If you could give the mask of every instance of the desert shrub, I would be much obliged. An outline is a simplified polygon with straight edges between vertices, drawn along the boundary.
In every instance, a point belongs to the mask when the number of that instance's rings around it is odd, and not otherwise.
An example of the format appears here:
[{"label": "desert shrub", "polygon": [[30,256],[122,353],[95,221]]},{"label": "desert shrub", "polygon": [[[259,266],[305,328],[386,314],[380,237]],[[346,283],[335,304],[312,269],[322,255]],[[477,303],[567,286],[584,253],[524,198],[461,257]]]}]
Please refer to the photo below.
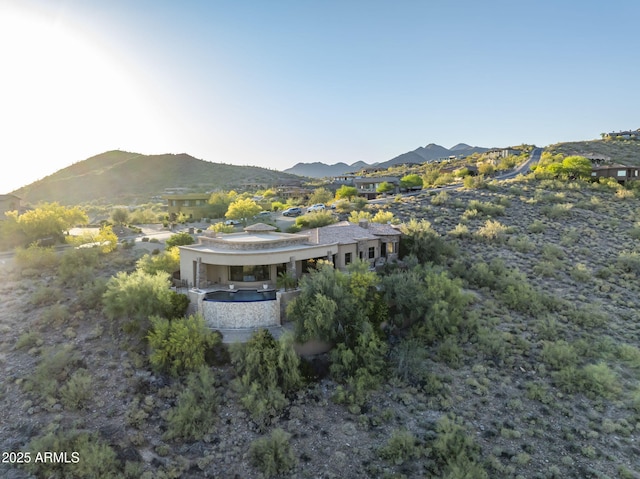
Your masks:
[{"label": "desert shrub", "polygon": [[603,397],[603,398],[612,399],[620,393],[621,389],[615,372],[604,362],[600,362],[596,364],[589,364],[583,367],[580,375],[582,390],[589,396],[596,398]]},{"label": "desert shrub", "polygon": [[442,191],[432,197],[430,201],[432,205],[433,205],[437,206],[446,204],[449,199],[449,195],[446,191]]},{"label": "desert shrub", "polygon": [[270,423],[272,417],[276,416],[285,407],[288,402],[285,395],[297,389],[301,385],[300,360],[293,347],[293,338],[290,334],[286,334],[278,340],[274,339],[269,330],[263,329],[254,334],[246,344],[234,344],[231,350],[231,361],[237,372],[237,377],[232,383],[241,396],[241,401],[259,427],[264,427]]},{"label": "desert shrub", "polygon": [[436,423],[436,431],[437,435],[431,446],[436,465],[436,470],[441,478],[458,479],[468,478],[481,479],[487,479],[488,475],[479,463],[480,453],[480,447],[459,419],[453,416],[444,416]]},{"label": "desert shrub", "polygon": [[192,235],[188,233],[184,232],[179,233],[175,234],[168,238],[165,242],[165,246],[168,248],[176,246],[181,246],[190,245],[194,243],[195,241]]},{"label": "desert shrub", "polygon": [[411,337],[401,341],[390,350],[390,369],[393,375],[408,384],[414,385],[421,381],[427,371],[424,365],[429,356],[428,352],[424,346],[423,342],[416,338]]},{"label": "desert shrub", "polygon": [[319,211],[305,214],[297,217],[295,221],[295,225],[301,229],[314,228],[325,226],[332,224],[336,222],[336,218],[328,211]]},{"label": "desert shrub", "polygon": [[572,269],[570,273],[571,277],[576,281],[581,282],[586,282],[592,279],[592,273],[587,266],[581,263],[577,263]]},{"label": "desert shrub", "polygon": [[32,373],[25,378],[24,385],[25,390],[34,394],[42,400],[50,400],[56,396],[64,382],[81,364],[80,356],[71,345],[66,345],[62,347],[53,347],[44,351],[38,364]]},{"label": "desert shrub", "polygon": [[527,228],[528,232],[533,233],[535,234],[544,232],[546,230],[546,226],[543,221],[538,220],[534,220]]},{"label": "desert shrub", "polygon": [[59,260],[58,256],[53,248],[33,246],[30,246],[26,248],[16,248],[14,259],[17,267],[21,270],[33,271],[37,274],[48,271],[50,271],[57,267]]},{"label": "desert shrub", "polygon": [[542,214],[546,216],[551,219],[556,219],[565,217],[570,215],[573,204],[569,203],[562,203],[560,204],[556,204],[549,206],[544,206],[541,210]]},{"label": "desert shrub", "polygon": [[364,329],[358,336],[354,346],[350,347],[343,343],[338,344],[330,353],[330,371],[333,378],[344,385],[338,389],[334,398],[336,402],[354,406],[354,411],[366,401],[368,392],[378,387],[386,376],[386,362],[387,344],[376,335],[369,323],[364,325]]},{"label": "desert shrub", "polygon": [[640,274],[640,253],[633,251],[623,251],[619,253],[617,261],[617,267],[624,272]]},{"label": "desert shrub", "polygon": [[628,200],[626,199],[631,199],[635,198],[635,194],[633,190],[626,189],[622,188],[621,188],[616,191],[615,195],[617,199]]},{"label": "desert shrub", "polygon": [[186,386],[177,399],[177,403],[167,414],[166,418],[167,424],[166,439],[200,440],[209,433],[216,420],[216,412],[219,401],[218,394],[215,387],[216,383],[215,376],[210,368],[203,365],[189,374],[186,380]]},{"label": "desert shrub", "polygon": [[468,208],[474,210],[478,211],[479,214],[487,216],[497,216],[504,215],[505,209],[504,205],[487,202],[483,202],[478,200],[471,200],[468,204]]},{"label": "desert shrub", "polygon": [[42,312],[41,319],[40,317],[41,322],[47,325],[57,324],[58,325],[68,322],[71,316],[69,308],[66,304],[54,304],[45,308]]},{"label": "desert shrub", "polygon": [[195,371],[205,364],[205,359],[208,351],[221,343],[220,335],[215,333],[207,327],[203,317],[198,314],[184,318],[171,320],[156,316],[150,318],[151,328],[147,337],[151,351],[149,358],[152,367],[160,371],[176,376]]},{"label": "desert shrub", "polygon": [[80,368],[74,372],[66,383],[60,389],[60,397],[63,405],[68,408],[73,409],[80,409],[93,397],[94,393],[91,374],[85,368]]},{"label": "desert shrub", "polygon": [[36,331],[28,331],[20,335],[20,336],[16,342],[15,347],[16,350],[29,349],[35,346],[43,344],[40,334]]},{"label": "desert shrub", "polygon": [[85,310],[90,310],[97,309],[102,307],[102,297],[106,289],[107,279],[98,277],[93,279],[94,280],[84,283],[77,291],[77,302],[80,307]]},{"label": "desert shrub", "polygon": [[168,273],[158,273],[151,275],[139,270],[130,273],[120,272],[108,280],[102,299],[105,315],[110,319],[125,318],[129,320],[125,326],[128,331],[146,330],[146,324],[141,324],[152,316],[165,316],[173,314],[173,292],[169,289],[170,285]]},{"label": "desert shrub", "polygon": [[99,249],[85,248],[77,249],[73,248],[66,251],[61,255],[59,265],[57,272],[59,281],[63,284],[70,287],[79,287],[88,282],[92,281],[96,274],[95,272],[99,261]]},{"label": "desert shrub", "polygon": [[462,366],[463,355],[463,351],[455,338],[449,336],[442,341],[437,347],[436,354],[437,359],[451,367],[456,369]]},{"label": "desert shrub", "polygon": [[432,262],[437,264],[442,262],[445,258],[456,254],[456,249],[454,245],[444,240],[432,227],[429,221],[412,218],[400,228],[403,235],[402,241],[400,243],[400,257],[405,257],[411,255],[415,256],[419,262],[423,263]]},{"label": "desert shrub", "polygon": [[417,439],[411,432],[405,429],[394,429],[391,434],[385,445],[378,450],[378,453],[380,457],[396,465],[400,465],[409,460],[418,457],[420,452]]},{"label": "desert shrub", "polygon": [[465,238],[470,236],[471,234],[469,229],[466,225],[462,224],[459,223],[454,229],[449,231],[448,234],[455,237],[461,238]]},{"label": "desert shrub", "polygon": [[508,227],[502,224],[498,221],[492,220],[488,220],[475,232],[476,236],[482,239],[491,241],[492,240],[501,240],[508,231]]},{"label": "desert shrub", "polygon": [[280,428],[275,428],[269,436],[260,438],[251,443],[249,451],[249,457],[252,465],[267,477],[272,477],[284,474],[288,472],[296,465],[297,461],[290,442],[291,435]]},{"label": "desert shrub", "polygon": [[563,368],[576,366],[578,361],[578,356],[575,348],[564,340],[559,340],[554,342],[546,342],[543,347],[541,354],[542,361],[552,368],[558,370]]},{"label": "desert shrub", "polygon": [[429,265],[418,265],[407,271],[398,271],[383,277],[381,284],[384,298],[389,306],[389,324],[398,328],[410,326],[414,326],[414,333],[430,342],[443,338],[448,335],[461,333],[468,330],[465,312],[471,300],[470,296],[463,293],[460,282],[449,277],[447,273]]},{"label": "desert shrub", "polygon": [[61,300],[63,296],[62,291],[58,287],[54,287],[43,285],[36,288],[30,296],[31,303],[35,306],[42,306],[51,305]]},{"label": "desert shrub", "polygon": [[485,327],[481,327],[478,331],[476,336],[478,349],[487,359],[492,361],[496,364],[502,363],[507,354],[507,343],[502,332]]},{"label": "desert shrub", "polygon": [[587,303],[586,305],[570,306],[564,309],[569,320],[585,329],[597,328],[605,326],[609,321],[609,317],[607,313],[603,311],[595,304],[591,304]]},{"label": "desert shrub", "polygon": [[559,276],[559,272],[561,265],[560,261],[543,260],[536,263],[533,268],[533,272],[537,275],[544,277],[551,278],[556,278]]},{"label": "desert shrub", "polygon": [[508,246],[522,253],[527,253],[532,251],[535,247],[534,243],[526,236],[522,235],[510,237],[507,242]]},{"label": "desert shrub", "polygon": [[136,268],[141,270],[148,274],[155,274],[159,272],[165,272],[171,274],[180,270],[180,256],[178,247],[169,247],[161,253],[159,252],[154,255],[146,254],[139,259],[136,264]]},{"label": "desert shrub", "polygon": [[[123,471],[115,451],[103,440],[96,434],[80,431],[58,431],[48,433],[31,440],[28,445],[28,449],[31,453],[32,461],[24,466],[26,470],[40,477],[54,478],[63,477],[67,479],[115,479],[123,477]],[[67,452],[67,461],[36,461],[37,455],[45,451],[60,452]]]}]

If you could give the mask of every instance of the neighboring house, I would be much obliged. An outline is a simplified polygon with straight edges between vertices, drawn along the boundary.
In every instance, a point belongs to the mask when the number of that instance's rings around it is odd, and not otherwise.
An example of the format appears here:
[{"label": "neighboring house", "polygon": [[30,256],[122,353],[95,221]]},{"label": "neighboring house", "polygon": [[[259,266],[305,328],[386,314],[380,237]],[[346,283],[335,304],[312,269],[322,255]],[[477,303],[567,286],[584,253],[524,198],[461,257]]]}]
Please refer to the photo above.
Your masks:
[{"label": "neighboring house", "polygon": [[298,278],[313,268],[318,260],[325,260],[334,264],[336,268],[343,269],[357,258],[369,261],[373,266],[397,256],[401,232],[390,225],[363,222],[359,225],[344,222],[293,234],[277,232],[275,227],[260,223],[249,226],[240,233],[221,234],[210,231],[199,237],[199,243],[180,247],[180,279],[189,286],[189,296],[193,306],[202,313],[210,327],[217,329],[251,328],[280,325],[282,293],[277,287],[277,279],[282,273]]},{"label": "neighboring house", "polygon": [[21,199],[15,195],[9,194],[0,195],[0,220],[5,220],[5,213],[11,211],[16,211],[21,212],[22,210]]},{"label": "neighboring house", "polygon": [[211,195],[208,193],[188,193],[186,194],[168,194],[163,196],[163,199],[167,200],[169,217],[170,221],[174,220],[181,214],[185,214],[189,219],[199,220],[208,216],[209,206],[208,201]]},{"label": "neighboring house", "polygon": [[497,149],[492,149],[484,153],[484,156],[487,158],[496,160],[502,158],[506,158],[510,156],[516,156],[521,155],[522,151],[518,149],[508,148],[495,148]]},{"label": "neighboring house", "polygon": [[443,167],[439,171],[440,174],[452,174],[460,170],[467,169],[470,176],[476,176],[478,173],[478,166],[469,164],[465,164],[463,165],[451,165]]},{"label": "neighboring house", "polygon": [[608,139],[631,139],[635,140],[640,139],[640,129],[636,130],[624,131],[615,132],[611,132],[603,134],[603,138]]},{"label": "neighboring house", "polygon": [[313,190],[309,188],[305,188],[297,186],[278,186],[276,189],[277,195],[284,199],[295,198],[304,199],[306,200],[313,192]]},{"label": "neighboring house", "polygon": [[391,193],[392,194],[398,193],[399,191],[400,178],[388,176],[384,176],[382,177],[362,177],[354,178],[353,183],[357,190],[358,196],[363,196],[367,199],[375,199],[378,195],[377,189],[381,184],[385,182],[393,184],[395,188]]},{"label": "neighboring house", "polygon": [[592,168],[591,177],[594,179],[605,177],[616,179],[619,183],[626,183],[626,182],[640,179],[640,167],[614,164],[599,166],[595,166]]}]

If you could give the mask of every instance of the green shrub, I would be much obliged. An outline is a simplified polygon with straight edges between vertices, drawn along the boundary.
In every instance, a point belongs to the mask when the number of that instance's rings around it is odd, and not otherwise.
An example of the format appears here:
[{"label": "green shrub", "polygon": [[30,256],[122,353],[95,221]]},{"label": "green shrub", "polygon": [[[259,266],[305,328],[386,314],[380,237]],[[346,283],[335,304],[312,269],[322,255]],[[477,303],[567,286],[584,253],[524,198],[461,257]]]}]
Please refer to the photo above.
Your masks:
[{"label": "green shrub", "polygon": [[57,271],[59,281],[66,286],[77,288],[93,280],[96,275],[96,268],[98,267],[100,251],[96,248],[85,248],[77,249],[73,248],[64,252],[60,258],[60,263]]},{"label": "green shrub", "polygon": [[26,379],[24,383],[25,390],[33,393],[43,400],[56,397],[56,396],[65,380],[75,371],[80,364],[80,357],[78,353],[74,351],[72,345],[66,345],[62,347],[53,347],[46,350],[42,353],[42,358],[32,373]]},{"label": "green shrub", "polygon": [[595,364],[589,364],[584,367],[581,372],[582,386],[583,391],[589,396],[597,398],[601,397],[611,399],[615,397],[620,393],[621,389],[616,375],[607,364],[603,362]]},{"label": "green shrub", "polygon": [[640,274],[640,253],[633,251],[624,251],[618,254],[617,267],[624,272]]},{"label": "green shrub", "polygon": [[572,278],[576,281],[581,282],[586,282],[592,279],[592,273],[587,266],[581,263],[577,263],[573,268],[570,273]]},{"label": "green shrub", "polygon": [[438,360],[446,364],[451,367],[456,369],[462,366],[463,356],[463,351],[462,349],[454,337],[449,336],[441,342],[437,349],[436,355]]},{"label": "green shrub", "polygon": [[451,417],[443,416],[436,424],[437,437],[432,444],[432,454],[436,462],[436,469],[440,473],[439,477],[454,479],[472,478],[483,479],[489,478],[485,470],[478,464],[480,453],[480,448],[458,418],[452,415]]},{"label": "green shrub", "polygon": [[542,214],[543,214],[549,218],[554,219],[562,218],[570,215],[573,204],[569,203],[563,203],[561,204],[555,204],[551,206],[544,206],[541,210]]},{"label": "green shrub", "polygon": [[237,372],[237,377],[233,382],[233,386],[240,392],[242,405],[247,409],[258,426],[263,428],[270,423],[272,417],[276,416],[287,404],[285,394],[297,389],[302,383],[300,368],[300,360],[293,347],[293,337],[289,334],[284,335],[276,341],[268,330],[262,329],[254,334],[246,344],[234,344],[231,350],[231,360]]},{"label": "green shrub", "polygon": [[420,450],[415,436],[409,431],[405,429],[395,429],[391,434],[386,444],[378,450],[378,454],[384,459],[396,465],[400,465],[409,460],[418,457]]},{"label": "green shrub", "polygon": [[80,409],[93,397],[94,393],[91,374],[85,368],[80,368],[73,373],[69,379],[60,390],[60,395],[62,403],[65,407],[72,409]]},{"label": "green shrub", "polygon": [[275,428],[272,432],[269,437],[263,437],[256,440],[250,445],[249,455],[251,464],[255,467],[267,477],[272,477],[289,472],[297,463],[295,456],[290,444],[291,435],[279,428]]},{"label": "green shrub", "polygon": [[43,272],[50,271],[57,267],[59,260],[57,253],[52,248],[48,248],[35,246],[30,246],[27,248],[16,248],[14,259],[17,267],[21,270],[30,270],[39,275]]},{"label": "green shrub", "polygon": [[477,212],[481,214],[487,216],[497,216],[504,215],[505,210],[505,206],[500,204],[496,204],[487,202],[483,202],[478,200],[470,200],[468,206],[469,209],[479,211]]},{"label": "green shrub", "polygon": [[328,211],[319,211],[305,214],[296,218],[295,222],[295,226],[301,229],[308,229],[320,227],[325,226],[332,224],[336,222],[336,218]]},{"label": "green shrub", "polygon": [[16,350],[25,349],[29,349],[35,346],[43,344],[40,334],[36,331],[28,331],[20,335],[20,336],[16,342],[15,347]]},{"label": "green shrub", "polygon": [[98,277],[80,286],[77,292],[77,301],[79,306],[84,310],[92,310],[102,308],[102,298],[106,290],[107,279]]},{"label": "green shrub", "polygon": [[151,329],[147,337],[151,351],[149,358],[151,365],[157,370],[176,376],[195,371],[205,364],[205,360],[208,351],[221,343],[220,335],[215,333],[207,327],[203,317],[198,314],[186,318],[170,320],[156,316],[151,318]]},{"label": "green shrub", "polygon": [[[96,434],[76,431],[59,431],[48,433],[31,440],[28,445],[28,449],[31,453],[32,461],[24,466],[26,470],[38,477],[54,478],[63,477],[67,479],[118,479],[123,477],[123,471],[114,450]],[[66,462],[36,460],[38,455],[46,451],[59,453],[66,452]]]},{"label": "green shrub", "polygon": [[475,232],[476,236],[482,239],[491,241],[492,240],[499,240],[503,239],[508,230],[506,226],[502,224],[498,221],[492,220],[488,220]]},{"label": "green shrub", "polygon": [[192,235],[185,232],[181,232],[173,235],[165,241],[165,245],[168,249],[174,246],[181,246],[190,245],[194,243],[195,241]]},{"label": "green shrub", "polygon": [[465,238],[471,236],[470,230],[469,229],[466,225],[462,224],[459,223],[454,229],[449,231],[448,234],[455,237],[461,238]]},{"label": "green shrub", "polygon": [[578,360],[578,356],[574,347],[570,344],[563,340],[559,340],[554,342],[545,342],[541,355],[542,361],[553,369],[559,370],[568,367],[576,367]]},{"label": "green shrub", "polygon": [[150,275],[139,269],[129,274],[121,271],[108,280],[102,299],[105,315],[110,319],[124,318],[128,320],[126,327],[128,331],[136,331],[141,329],[146,333],[146,320],[152,316],[166,316],[173,313],[173,306],[172,301],[174,292],[170,290],[169,274],[163,272]]},{"label": "green shrub", "polygon": [[35,306],[42,306],[51,305],[57,302],[62,300],[63,296],[62,292],[59,288],[55,287],[45,286],[39,286],[36,290],[31,293],[30,298],[31,303]]},{"label": "green shrub", "polygon": [[432,205],[438,206],[446,204],[449,199],[449,195],[446,191],[442,191],[432,197],[430,201]]},{"label": "green shrub", "polygon": [[164,252],[153,255],[146,254],[137,261],[136,268],[141,270],[148,274],[155,274],[159,272],[165,272],[171,274],[180,270],[180,257],[178,247],[168,247]]},{"label": "green shrub", "polygon": [[432,262],[438,264],[443,262],[446,257],[450,257],[456,254],[456,247],[452,244],[445,241],[432,227],[430,221],[411,219],[402,225],[400,229],[404,236],[400,244],[400,249],[399,253],[401,258],[411,255],[416,257],[420,263],[425,263]]},{"label": "green shrub", "polygon": [[66,323],[70,319],[70,315],[69,308],[66,304],[55,304],[48,306],[42,313],[41,320],[45,325],[50,325],[54,324],[59,325]]},{"label": "green shrub", "polygon": [[543,221],[538,220],[534,220],[527,228],[528,232],[536,234],[538,233],[542,233],[546,230],[546,226]]},{"label": "green shrub", "polygon": [[188,375],[185,388],[178,397],[176,405],[167,413],[167,430],[165,434],[166,439],[200,440],[209,432],[215,423],[218,404],[218,397],[215,378],[210,368],[206,366],[202,366]]}]

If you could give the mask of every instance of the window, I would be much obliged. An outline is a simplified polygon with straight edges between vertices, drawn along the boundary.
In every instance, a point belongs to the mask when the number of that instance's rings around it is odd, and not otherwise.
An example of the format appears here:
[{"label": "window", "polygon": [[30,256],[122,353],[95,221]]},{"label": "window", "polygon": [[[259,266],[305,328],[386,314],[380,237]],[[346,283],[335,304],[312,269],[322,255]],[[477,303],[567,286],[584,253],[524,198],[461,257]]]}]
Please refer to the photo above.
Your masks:
[{"label": "window", "polygon": [[231,281],[248,282],[266,281],[270,280],[270,265],[252,265],[248,266],[229,266],[229,278]]},{"label": "window", "polygon": [[375,257],[375,247],[369,247],[368,252],[368,258],[370,259],[374,259]]},{"label": "window", "polygon": [[617,170],[617,176],[620,177],[626,177],[626,170]]},{"label": "window", "polygon": [[345,252],[345,256],[344,260],[346,266],[352,262],[352,254],[351,252],[347,252],[346,254]]}]

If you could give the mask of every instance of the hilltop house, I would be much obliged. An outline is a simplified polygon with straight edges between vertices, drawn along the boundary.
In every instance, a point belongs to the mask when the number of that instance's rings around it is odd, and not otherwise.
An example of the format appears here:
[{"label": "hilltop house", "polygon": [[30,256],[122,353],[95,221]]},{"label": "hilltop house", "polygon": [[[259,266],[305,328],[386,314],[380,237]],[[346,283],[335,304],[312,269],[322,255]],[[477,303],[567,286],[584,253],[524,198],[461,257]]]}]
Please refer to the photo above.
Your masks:
[{"label": "hilltop house", "polygon": [[615,132],[611,132],[602,134],[604,139],[631,139],[635,140],[640,139],[640,129],[632,130]]},{"label": "hilltop house", "polygon": [[277,289],[277,280],[280,274],[285,273],[296,278],[314,268],[318,259],[332,262],[336,268],[342,269],[357,258],[370,262],[372,266],[397,256],[401,232],[391,225],[362,222],[358,225],[343,222],[294,234],[278,232],[274,227],[261,223],[248,226],[243,232],[224,234],[208,231],[200,237],[197,244],[180,247],[180,274],[182,281],[189,286],[189,295],[193,308],[202,314],[210,327],[217,329],[250,328],[281,325],[281,299],[284,292]]}]

